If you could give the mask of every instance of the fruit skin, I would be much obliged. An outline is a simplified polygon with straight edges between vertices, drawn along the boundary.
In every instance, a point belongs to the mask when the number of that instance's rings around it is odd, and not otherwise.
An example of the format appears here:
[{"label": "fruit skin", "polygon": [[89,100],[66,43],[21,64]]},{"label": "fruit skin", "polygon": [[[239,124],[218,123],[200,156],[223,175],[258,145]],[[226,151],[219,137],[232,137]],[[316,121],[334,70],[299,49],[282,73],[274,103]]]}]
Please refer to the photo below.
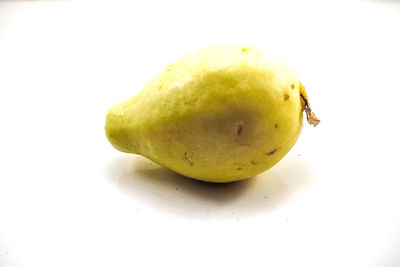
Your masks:
[{"label": "fruit skin", "polygon": [[233,46],[212,47],[199,50],[168,66],[158,74],[134,97],[111,108],[107,114],[105,127],[107,138],[115,148],[123,152],[140,154],[182,175],[199,180],[222,183],[240,180],[254,176],[270,168],[283,158],[296,142],[302,127],[302,112],[304,107],[300,94],[306,97],[305,92],[293,69],[270,58],[254,47]]}]

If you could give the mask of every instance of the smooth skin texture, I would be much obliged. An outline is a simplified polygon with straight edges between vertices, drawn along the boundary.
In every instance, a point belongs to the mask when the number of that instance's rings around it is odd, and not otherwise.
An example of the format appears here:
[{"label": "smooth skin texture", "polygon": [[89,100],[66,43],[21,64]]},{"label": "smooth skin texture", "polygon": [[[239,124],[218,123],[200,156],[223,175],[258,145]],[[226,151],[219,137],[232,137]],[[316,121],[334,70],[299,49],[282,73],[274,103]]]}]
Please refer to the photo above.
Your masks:
[{"label": "smooth skin texture", "polygon": [[[199,50],[168,66],[157,75],[134,97],[111,108],[107,114],[105,127],[107,138],[115,148],[123,152],[140,154],[176,172],[188,177],[209,182],[230,182],[252,177],[270,168],[286,155],[298,139],[302,126],[302,111],[309,107],[306,94],[293,69],[273,60],[254,48],[239,46],[219,46]],[[310,109],[306,114],[314,118]]]}]

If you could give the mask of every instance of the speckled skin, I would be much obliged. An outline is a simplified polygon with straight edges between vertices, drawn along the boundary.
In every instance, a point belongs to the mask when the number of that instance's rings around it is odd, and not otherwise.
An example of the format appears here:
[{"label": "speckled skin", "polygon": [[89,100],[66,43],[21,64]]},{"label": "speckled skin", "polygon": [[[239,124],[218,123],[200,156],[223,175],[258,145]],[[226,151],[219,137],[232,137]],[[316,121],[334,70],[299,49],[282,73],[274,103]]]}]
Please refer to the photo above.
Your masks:
[{"label": "speckled skin", "polygon": [[107,137],[113,146],[120,151],[142,155],[176,172],[191,178],[212,182],[229,182],[252,177],[272,167],[293,147],[300,133],[302,125],[302,107],[300,93],[305,96],[304,90],[293,69],[272,60],[254,48],[238,46],[219,46],[199,50],[168,66],[157,75],[134,97],[113,107],[108,111],[105,128]]}]

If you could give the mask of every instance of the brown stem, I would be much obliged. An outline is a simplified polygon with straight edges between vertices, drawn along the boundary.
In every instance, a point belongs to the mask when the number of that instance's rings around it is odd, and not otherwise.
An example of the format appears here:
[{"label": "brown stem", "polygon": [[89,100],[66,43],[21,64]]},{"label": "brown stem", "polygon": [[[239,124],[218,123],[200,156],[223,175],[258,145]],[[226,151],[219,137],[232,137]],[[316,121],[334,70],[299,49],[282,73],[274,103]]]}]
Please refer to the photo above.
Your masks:
[{"label": "brown stem", "polygon": [[310,107],[309,103],[306,97],[302,94],[300,94],[302,102],[302,107],[304,112],[305,111],[308,123],[313,125],[314,127],[318,125],[320,122],[320,121],[315,115],[312,111]]}]

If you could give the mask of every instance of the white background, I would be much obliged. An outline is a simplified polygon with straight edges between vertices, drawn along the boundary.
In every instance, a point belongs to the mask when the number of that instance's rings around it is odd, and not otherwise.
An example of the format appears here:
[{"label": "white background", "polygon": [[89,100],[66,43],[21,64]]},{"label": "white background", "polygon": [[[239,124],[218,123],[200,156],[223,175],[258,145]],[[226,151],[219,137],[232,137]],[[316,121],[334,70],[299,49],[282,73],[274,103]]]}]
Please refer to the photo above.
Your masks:
[{"label": "white background", "polygon": [[[400,1],[211,1],[168,1],[99,2],[59,1],[0,2],[0,267],[127,266],[373,266],[400,267],[400,173],[399,169],[400,29]],[[224,185],[201,183],[182,177],[139,156],[120,153],[111,147],[104,134],[105,115],[109,107],[132,96],[165,66],[191,51],[207,46],[232,43],[261,47],[281,54],[294,66],[307,90],[313,109],[322,122],[316,129],[306,124],[298,142],[289,154],[269,171],[247,181]]]}]

